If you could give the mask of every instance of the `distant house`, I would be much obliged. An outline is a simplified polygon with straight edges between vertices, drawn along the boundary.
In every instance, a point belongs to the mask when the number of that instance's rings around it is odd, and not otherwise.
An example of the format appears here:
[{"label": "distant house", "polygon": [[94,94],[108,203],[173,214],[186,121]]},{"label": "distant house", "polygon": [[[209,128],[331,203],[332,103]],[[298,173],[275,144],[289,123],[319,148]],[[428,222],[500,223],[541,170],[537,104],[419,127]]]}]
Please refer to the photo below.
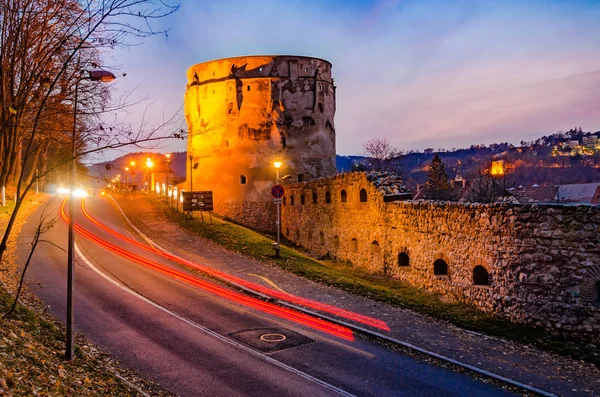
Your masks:
[{"label": "distant house", "polygon": [[578,140],[570,140],[566,142],[567,146],[572,149],[576,149],[580,144]]},{"label": "distant house", "polygon": [[598,181],[594,183],[574,184],[562,185],[558,186],[558,190],[556,196],[556,201],[560,203],[590,204],[600,184]]},{"label": "distant house", "polygon": [[591,204],[594,205],[600,205],[600,184],[596,189],[593,198],[592,196]]},{"label": "distant house", "polygon": [[590,135],[588,136],[584,136],[582,139],[582,145],[589,149],[595,149],[596,145],[598,141],[598,136],[594,135]]},{"label": "distant house", "polygon": [[558,186],[540,186],[535,184],[530,187],[524,187],[520,186],[519,189],[514,190],[513,193],[519,203],[524,204],[549,203],[556,203],[556,195],[558,191]]}]

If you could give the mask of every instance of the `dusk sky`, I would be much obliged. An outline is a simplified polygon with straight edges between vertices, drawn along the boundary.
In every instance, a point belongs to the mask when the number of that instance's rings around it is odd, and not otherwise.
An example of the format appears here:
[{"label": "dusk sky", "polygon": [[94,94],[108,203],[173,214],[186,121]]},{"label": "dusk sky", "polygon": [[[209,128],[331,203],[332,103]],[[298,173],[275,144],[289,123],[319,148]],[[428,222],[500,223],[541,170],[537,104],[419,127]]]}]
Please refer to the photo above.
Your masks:
[{"label": "dusk sky", "polygon": [[[578,126],[585,131],[600,131],[600,1],[429,1],[366,1],[331,0],[327,1],[235,1],[231,0],[201,1],[183,0],[181,12],[161,22],[162,28],[171,27],[168,37],[148,38],[144,45],[116,52],[110,61],[122,66],[128,76],[118,83],[120,90],[137,86],[136,96],[151,96],[155,117],[175,112],[182,107],[187,68],[193,64],[225,57],[258,54],[282,54],[305,55],[327,59],[332,63],[337,93],[336,133],[338,154],[361,154],[361,143],[373,137],[387,137],[397,148],[410,149],[466,147],[472,144],[508,141],[514,143]],[[163,150],[185,150],[185,141],[165,146]]]}]

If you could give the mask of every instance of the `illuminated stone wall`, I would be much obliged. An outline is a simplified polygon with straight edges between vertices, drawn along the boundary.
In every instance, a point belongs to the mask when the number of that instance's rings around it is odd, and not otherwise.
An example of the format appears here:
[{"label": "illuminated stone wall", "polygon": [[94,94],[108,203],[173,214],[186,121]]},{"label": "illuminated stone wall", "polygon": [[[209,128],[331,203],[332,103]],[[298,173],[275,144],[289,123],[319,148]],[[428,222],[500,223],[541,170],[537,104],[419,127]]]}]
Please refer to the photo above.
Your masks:
[{"label": "illuminated stone wall", "polygon": [[[275,208],[271,202],[270,189],[275,179],[274,160],[282,161],[281,176],[290,175],[293,181],[305,181],[335,175],[335,89],[331,75],[331,63],[321,59],[293,56],[250,56],[216,60],[195,65],[188,69],[184,108],[188,129],[188,154],[193,156],[193,190],[213,190],[216,213],[259,230],[275,231]],[[189,189],[190,172],[188,163],[187,189]]]},{"label": "illuminated stone wall", "polygon": [[[319,255],[329,254],[375,273],[383,274],[414,286],[438,293],[446,300],[474,304],[482,310],[520,322],[538,325],[573,336],[586,336],[600,342],[600,308],[594,288],[600,280],[600,207],[582,206],[495,205],[419,202],[385,202],[381,193],[369,182],[363,173],[349,173],[310,182],[294,184],[287,187],[282,224],[285,237]],[[489,285],[474,285],[474,269],[478,265],[487,270]],[[439,259],[438,266],[447,263],[447,275],[434,275],[434,263]],[[360,189],[365,189],[367,202],[360,202]],[[346,202],[342,202],[342,190],[346,195]],[[329,192],[330,204],[325,198]]]}]

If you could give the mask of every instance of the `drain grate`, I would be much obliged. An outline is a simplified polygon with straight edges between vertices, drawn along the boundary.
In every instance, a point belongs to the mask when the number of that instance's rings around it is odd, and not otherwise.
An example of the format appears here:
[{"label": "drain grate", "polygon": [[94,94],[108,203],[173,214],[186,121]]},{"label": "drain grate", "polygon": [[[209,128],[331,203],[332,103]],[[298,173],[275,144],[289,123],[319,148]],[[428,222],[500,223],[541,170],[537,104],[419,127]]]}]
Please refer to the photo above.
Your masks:
[{"label": "drain grate", "polygon": [[278,351],[292,347],[298,346],[313,342],[313,340],[294,331],[283,328],[257,328],[229,333],[229,336],[249,346],[257,349],[263,352],[268,353]]}]

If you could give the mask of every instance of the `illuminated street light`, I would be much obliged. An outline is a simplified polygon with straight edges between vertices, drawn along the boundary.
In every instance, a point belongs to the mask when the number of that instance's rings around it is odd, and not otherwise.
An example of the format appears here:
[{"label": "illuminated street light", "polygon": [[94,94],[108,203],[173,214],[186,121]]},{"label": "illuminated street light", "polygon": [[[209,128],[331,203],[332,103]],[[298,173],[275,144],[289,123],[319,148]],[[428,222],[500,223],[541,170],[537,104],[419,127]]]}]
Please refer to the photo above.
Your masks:
[{"label": "illuminated street light", "polygon": [[151,172],[150,174],[151,169],[153,166],[153,162],[151,158],[147,158],[146,161],[146,166],[148,169],[148,175],[147,194],[152,189],[151,180]]},{"label": "illuminated street light", "polygon": [[[169,176],[170,170],[169,165],[170,163],[171,153],[167,153],[165,154],[166,160],[167,168],[166,185],[169,186]],[[170,198],[167,198],[167,204]]]},{"label": "illuminated street light", "polygon": [[[74,224],[75,210],[74,197],[69,198],[69,214],[68,237],[67,260],[67,267],[68,271],[67,278],[67,301],[66,324],[66,350],[65,355],[67,360],[72,360],[74,353],[73,313],[74,281]],[[73,115],[72,142],[71,155],[72,153],[70,180],[70,187],[72,192],[74,188],[76,176],[76,157],[77,159],[76,146],[77,118],[78,102],[78,91],[79,83],[83,80],[88,80],[98,82],[107,83],[116,79],[115,75],[110,72],[102,70],[87,71],[88,76],[81,76],[75,80],[74,98],[73,102],[74,111]],[[82,73],[86,72],[82,70]]]},{"label": "illuminated street light", "polygon": [[[278,201],[276,204],[277,213],[276,214],[276,227],[277,243],[275,247],[274,246],[275,249],[276,257],[279,257],[280,245],[280,204]],[[282,164],[283,163],[279,161],[275,161],[273,164],[276,169],[276,184],[279,184],[280,180],[280,168]]]}]

